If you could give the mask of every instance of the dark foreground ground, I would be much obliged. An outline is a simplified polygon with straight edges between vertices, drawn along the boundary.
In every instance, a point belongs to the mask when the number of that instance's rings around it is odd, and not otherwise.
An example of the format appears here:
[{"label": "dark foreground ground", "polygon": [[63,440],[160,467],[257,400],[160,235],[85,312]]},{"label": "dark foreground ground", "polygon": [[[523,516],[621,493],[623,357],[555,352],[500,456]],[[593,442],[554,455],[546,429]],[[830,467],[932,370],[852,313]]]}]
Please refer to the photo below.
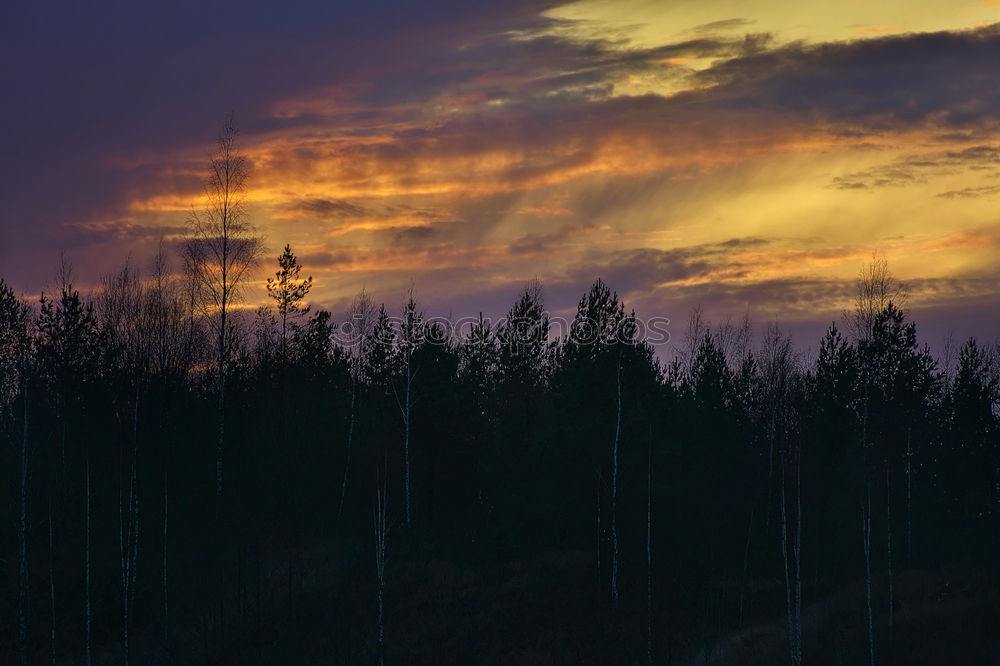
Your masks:
[{"label": "dark foreground ground", "polygon": [[[596,561],[590,552],[553,552],[529,562],[515,561],[479,566],[400,547],[387,567],[385,606],[385,661],[389,664],[480,664],[484,665],[641,664],[647,663],[647,625],[652,627],[652,664],[784,664],[790,661],[785,635],[783,580],[719,581],[702,585],[661,572],[653,589],[651,624],[643,603],[623,605],[615,614],[597,591]],[[169,635],[164,635],[162,622],[152,622],[132,640],[131,664],[377,664],[375,570],[365,544],[306,543],[296,551],[274,549],[260,557],[260,585],[256,581],[256,557],[227,572],[234,591],[226,600],[224,633],[216,624],[217,605],[204,606],[210,584],[175,603]],[[873,580],[875,657],[878,664],[1000,664],[1000,578],[995,571],[953,569],[900,571],[893,575],[893,606],[890,620],[887,576]],[[869,661],[864,580],[836,589],[825,589],[821,580],[803,581],[803,662],[810,664],[863,664]],[[105,631],[95,637],[94,664],[122,664],[121,637]],[[56,664],[83,663],[81,646],[72,644],[74,618],[63,620]],[[49,641],[34,646],[29,664],[52,663]],[[631,595],[645,595],[644,581],[627,580]],[[48,623],[47,609],[35,609],[33,621]],[[154,616],[158,609],[146,608],[139,612]],[[742,600],[743,625],[738,617]]]}]

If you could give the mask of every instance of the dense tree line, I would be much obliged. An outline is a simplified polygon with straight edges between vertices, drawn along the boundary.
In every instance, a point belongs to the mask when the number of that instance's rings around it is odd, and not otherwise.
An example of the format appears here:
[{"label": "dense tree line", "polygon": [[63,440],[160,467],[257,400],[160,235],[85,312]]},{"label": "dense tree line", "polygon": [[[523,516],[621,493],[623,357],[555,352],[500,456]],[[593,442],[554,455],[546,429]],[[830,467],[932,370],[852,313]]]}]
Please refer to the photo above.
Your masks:
[{"label": "dense tree line", "polygon": [[[4,660],[23,663],[503,663],[495,645],[533,636],[569,661],[587,663],[679,663],[700,654],[709,663],[722,637],[780,617],[782,653],[793,665],[810,661],[809,603],[856,586],[847,615],[864,628],[843,656],[869,662],[907,661],[901,610],[912,609],[912,571],[994,567],[1000,481],[1000,355],[995,345],[967,339],[954,361],[934,359],[901,306],[905,293],[876,259],[863,273],[845,333],[832,323],[814,358],[805,358],[776,323],[756,342],[750,324],[710,326],[696,310],[676,358],[664,362],[645,339],[635,313],[600,279],[581,297],[569,332],[553,337],[540,284],[526,286],[499,322],[482,317],[459,331],[424,315],[411,289],[398,309],[359,293],[345,318],[306,306],[312,281],[287,245],[266,288],[274,304],[251,310],[238,297],[262,250],[239,199],[247,176],[226,128],[206,191],[212,206],[192,220],[192,234],[176,262],[163,250],[147,271],[127,262],[90,295],[80,293],[65,262],[56,288],[29,304],[0,280],[0,424],[3,433],[2,610]],[[420,596],[446,561],[433,604]],[[509,601],[520,579],[536,581]]]},{"label": "dense tree line", "polygon": [[[380,552],[377,588],[392,596],[392,558],[422,547],[479,563],[530,560],[548,552],[592,552],[594,613],[637,625],[651,612],[652,653],[663,653],[670,632],[735,627],[764,611],[786,615],[790,660],[802,661],[801,599],[863,579],[876,617],[892,612],[892,572],[946,564],[986,565],[996,557],[1000,375],[996,348],[968,339],[949,368],[917,343],[915,325],[891,301],[850,337],[831,324],[814,361],[805,360],[775,324],[758,343],[733,344],[733,330],[692,321],[689,351],[663,366],[637,332],[635,316],[600,279],[581,299],[569,335],[550,340],[541,288],[529,285],[497,325],[481,317],[460,336],[425,318],[411,293],[397,319],[362,294],[340,337],[332,313],[302,308],[310,284],[287,246],[273,288],[278,306],[232,316],[227,324],[226,489],[217,492],[218,346],[205,315],[192,306],[190,281],[169,272],[162,256],[146,277],[127,264],[87,298],[68,282],[33,304],[24,303],[0,282],[1,385],[6,479],[4,576],[12,654],[82,661],[114,644],[127,655],[129,634],[159,634],[165,651],[199,636],[199,649],[223,653],[252,634],[279,642],[312,575],[303,564],[304,550],[327,539],[346,542],[362,588],[374,512]],[[883,620],[868,639],[875,655],[891,648]],[[759,592],[752,580],[782,580],[777,600]],[[702,607],[680,613],[676,600]]]}]

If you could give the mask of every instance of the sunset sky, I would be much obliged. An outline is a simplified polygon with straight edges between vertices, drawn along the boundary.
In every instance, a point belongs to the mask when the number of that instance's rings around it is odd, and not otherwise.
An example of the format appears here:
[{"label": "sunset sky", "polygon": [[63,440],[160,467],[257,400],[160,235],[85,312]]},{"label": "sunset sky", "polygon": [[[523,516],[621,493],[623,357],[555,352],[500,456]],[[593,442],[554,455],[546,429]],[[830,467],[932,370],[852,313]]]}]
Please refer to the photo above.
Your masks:
[{"label": "sunset sky", "polygon": [[[875,249],[884,252],[893,271],[911,286],[910,309],[932,345],[949,332],[993,339],[1000,330],[1000,1],[835,1],[589,0],[574,2],[436,0],[431,2],[316,3],[103,3],[99,14],[82,4],[7,2],[0,11],[0,122],[5,130],[0,162],[0,274],[20,292],[34,295],[52,284],[60,250],[72,257],[77,283],[86,290],[130,255],[144,263],[161,239],[175,245],[184,235],[187,212],[198,203],[206,162],[227,111],[236,110],[245,152],[254,162],[250,209],[270,248],[258,277],[261,286],[284,242],[290,243],[316,281],[311,300],[338,313],[362,286],[394,309],[410,284],[430,314],[501,314],[527,279],[541,279],[550,310],[566,314],[594,278],[601,276],[642,316],[672,317],[676,337],[691,307],[700,302],[713,323],[749,311],[757,322],[780,320],[810,343],[849,304],[854,276]],[[259,284],[249,297],[266,298]]]}]

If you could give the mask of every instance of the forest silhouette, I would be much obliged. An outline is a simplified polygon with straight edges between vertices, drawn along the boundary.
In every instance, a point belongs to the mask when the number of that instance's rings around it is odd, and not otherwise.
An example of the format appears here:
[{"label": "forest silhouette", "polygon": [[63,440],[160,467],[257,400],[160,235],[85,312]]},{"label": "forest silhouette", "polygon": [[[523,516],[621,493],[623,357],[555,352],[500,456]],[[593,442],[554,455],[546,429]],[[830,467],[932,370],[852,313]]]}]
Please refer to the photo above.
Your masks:
[{"label": "forest silhouette", "polygon": [[[0,639],[4,664],[128,664],[476,664],[997,663],[997,512],[1000,490],[1000,347],[970,338],[938,359],[923,345],[906,310],[906,291],[878,255],[858,275],[856,304],[823,337],[812,359],[775,323],[755,340],[753,324],[711,326],[695,309],[669,360],[656,355],[633,311],[599,278],[581,297],[568,332],[553,337],[541,283],[527,283],[499,322],[481,317],[460,332],[425,317],[412,289],[396,309],[360,292],[343,318],[308,305],[313,281],[289,244],[271,265],[243,200],[249,173],[230,118],[210,164],[204,209],[193,214],[179,252],[163,248],[147,269],[128,260],[88,296],[74,287],[70,264],[62,261],[57,288],[28,303],[0,279],[0,425],[4,444],[0,615],[8,629]],[[253,308],[244,299],[248,281],[266,269],[269,304]]]}]

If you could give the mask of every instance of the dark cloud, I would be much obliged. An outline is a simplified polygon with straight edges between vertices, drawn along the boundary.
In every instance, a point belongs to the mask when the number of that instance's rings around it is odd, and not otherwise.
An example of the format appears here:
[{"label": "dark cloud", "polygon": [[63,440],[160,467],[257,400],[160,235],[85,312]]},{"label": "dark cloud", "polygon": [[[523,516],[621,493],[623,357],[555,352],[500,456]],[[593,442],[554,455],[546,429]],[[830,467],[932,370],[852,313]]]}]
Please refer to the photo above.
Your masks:
[{"label": "dark cloud", "polygon": [[664,287],[655,291],[656,298],[690,303],[701,303],[716,314],[739,312],[751,304],[761,313],[780,313],[782,318],[793,319],[815,316],[824,312],[828,304],[849,298],[855,288],[853,280],[820,279],[797,277],[748,282],[717,282],[705,285],[681,285]]},{"label": "dark cloud", "polygon": [[574,238],[593,229],[574,225],[565,224],[550,232],[526,234],[516,239],[508,245],[508,252],[515,255],[527,255],[545,253],[561,249]]},{"label": "dark cloud", "polygon": [[1000,193],[1000,185],[971,187],[943,192],[936,195],[941,198],[950,199],[963,198],[967,199],[972,198],[979,198],[993,194]]},{"label": "dark cloud", "polygon": [[713,244],[711,247],[730,248],[744,248],[759,247],[767,245],[771,243],[769,240],[756,237],[747,237],[745,238],[735,238]]},{"label": "dark cloud", "polygon": [[[904,157],[889,163],[834,178],[830,186],[836,189],[870,189],[926,183],[929,176],[953,174],[966,170],[974,171],[993,170],[1000,166],[1000,148],[990,145],[978,145],[959,150],[951,150],[931,152]],[[953,193],[945,193],[939,196],[953,198],[968,195]],[[973,190],[981,188],[967,188]]]},{"label": "dark cloud", "polygon": [[404,203],[396,206],[386,206],[382,214],[389,216],[403,216],[425,220],[429,223],[433,222],[436,223],[455,222],[449,215],[439,210],[428,208],[421,208],[408,204]]},{"label": "dark cloud", "polygon": [[189,228],[179,225],[159,225],[153,226],[141,225],[130,222],[112,221],[113,222],[81,224],[75,229],[87,242],[106,242],[114,240],[121,241],[128,243],[162,239],[187,233]]},{"label": "dark cloud", "polygon": [[835,177],[831,183],[831,187],[844,190],[859,189],[868,189],[926,183],[926,177],[919,172],[919,168],[912,165],[900,164],[902,165],[885,165],[846,175]]},{"label": "dark cloud", "polygon": [[713,34],[721,31],[734,30],[746,27],[755,23],[755,21],[743,18],[733,18],[731,19],[719,20],[695,26],[692,31],[699,34]]},{"label": "dark cloud", "polygon": [[928,122],[951,130],[985,123],[995,127],[1000,103],[1000,90],[983,84],[993,76],[994,63],[1000,60],[1000,23],[972,31],[913,34],[819,45],[791,44],[754,55],[724,61],[697,75],[698,80],[713,87],[706,98],[738,105],[742,108],[780,110],[802,114],[814,122],[859,123],[876,130],[893,130]]},{"label": "dark cloud", "polygon": [[299,200],[283,205],[282,212],[291,214],[296,217],[305,217],[322,220],[344,217],[360,217],[369,213],[368,209],[355,203],[341,199],[312,198]]},{"label": "dark cloud", "polygon": [[985,165],[995,165],[1000,166],[1000,146],[990,145],[978,145],[958,150],[945,151],[944,156],[948,162],[956,164]]},{"label": "dark cloud", "polygon": [[340,250],[338,251],[326,251],[304,254],[301,258],[302,265],[307,266],[314,266],[320,268],[327,269],[350,264],[354,258],[350,251],[346,250]]},{"label": "dark cloud", "polygon": [[408,246],[421,245],[440,238],[444,235],[442,229],[434,226],[426,225],[421,226],[401,227],[393,227],[386,229],[383,233],[388,234],[391,238],[392,245],[401,246]]},{"label": "dark cloud", "polygon": [[679,247],[665,250],[650,248],[639,248],[591,255],[586,258],[583,265],[574,269],[566,279],[574,283],[586,282],[588,275],[601,276],[622,293],[647,292],[660,286],[686,281],[725,276],[729,280],[738,279],[746,275],[750,267],[732,258],[732,254],[749,249],[759,249],[770,245],[772,241],[754,237],[728,239],[721,242]]}]

